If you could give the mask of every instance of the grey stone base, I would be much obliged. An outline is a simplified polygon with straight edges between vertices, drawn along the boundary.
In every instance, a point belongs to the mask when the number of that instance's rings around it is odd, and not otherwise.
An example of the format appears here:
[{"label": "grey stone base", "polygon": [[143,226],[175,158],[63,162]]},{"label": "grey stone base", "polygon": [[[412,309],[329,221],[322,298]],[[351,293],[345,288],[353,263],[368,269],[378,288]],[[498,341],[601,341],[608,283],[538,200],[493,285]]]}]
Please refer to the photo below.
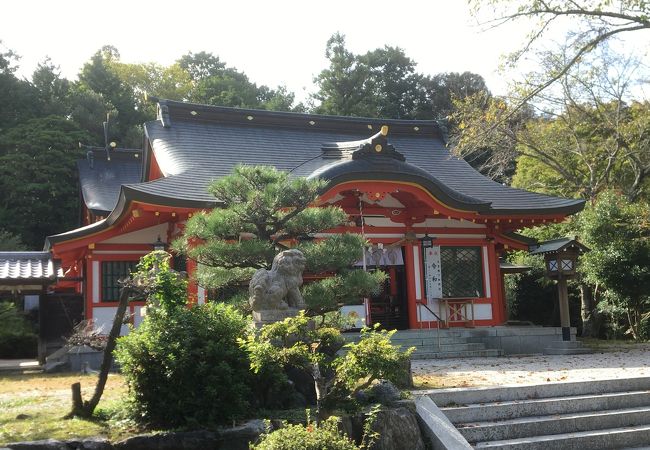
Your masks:
[{"label": "grey stone base", "polygon": [[269,310],[253,311],[253,320],[256,327],[259,328],[264,325],[284,320],[287,318],[297,316],[300,310],[295,308],[289,308],[281,310]]},{"label": "grey stone base", "polygon": [[[469,338],[469,342],[481,342],[485,344],[487,349],[502,349],[505,355],[518,354],[534,354],[543,353],[546,348],[554,347],[556,343],[562,343],[562,329],[559,327],[513,326],[499,326],[482,329],[476,329],[472,330]],[[571,342],[575,342],[576,328],[571,328]]]},{"label": "grey stone base", "polygon": [[550,355],[564,355],[581,354],[592,353],[591,349],[583,347],[582,342],[578,341],[557,341],[559,342],[554,342],[548,347],[544,349],[544,353]]}]

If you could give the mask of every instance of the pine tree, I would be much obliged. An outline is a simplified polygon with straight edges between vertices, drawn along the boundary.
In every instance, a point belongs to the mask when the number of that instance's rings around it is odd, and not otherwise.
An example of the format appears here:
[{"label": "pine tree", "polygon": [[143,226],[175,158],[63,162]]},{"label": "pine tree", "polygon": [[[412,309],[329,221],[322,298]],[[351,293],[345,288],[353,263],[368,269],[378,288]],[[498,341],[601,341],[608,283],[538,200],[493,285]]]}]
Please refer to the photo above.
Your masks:
[{"label": "pine tree", "polygon": [[325,185],[324,181],[293,177],[272,167],[237,166],[232,174],[213,183],[209,189],[221,205],[211,211],[197,214],[188,220],[183,237],[174,244],[176,248],[198,263],[196,278],[200,285],[217,290],[217,301],[240,301],[247,296],[247,284],[254,272],[261,268],[270,269],[274,255],[287,248],[297,248],[303,252],[307,260],[306,273],[328,275],[306,286],[303,293],[307,306],[307,315],[317,315],[337,310],[340,305],[354,303],[378,290],[386,275],[379,271],[372,273],[353,268],[354,262],[360,260],[366,241],[359,234],[337,234],[321,239],[313,239],[316,233],[336,227],[348,220],[344,210],[334,206],[313,207]]}]

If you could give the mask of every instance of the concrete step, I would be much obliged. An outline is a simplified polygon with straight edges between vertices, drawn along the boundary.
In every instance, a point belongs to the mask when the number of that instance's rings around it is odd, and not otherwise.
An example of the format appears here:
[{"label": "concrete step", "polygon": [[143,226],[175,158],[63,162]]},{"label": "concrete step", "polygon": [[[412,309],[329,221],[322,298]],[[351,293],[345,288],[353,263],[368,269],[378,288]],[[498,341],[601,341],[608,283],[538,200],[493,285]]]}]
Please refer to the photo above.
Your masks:
[{"label": "concrete step", "polygon": [[650,406],[644,406],[635,408],[607,411],[591,411],[587,412],[546,416],[525,417],[494,422],[476,422],[459,424],[458,431],[470,442],[505,440],[536,436],[578,432],[603,429],[650,425]]},{"label": "concrete step", "polygon": [[608,380],[594,380],[586,382],[551,382],[539,385],[524,385],[493,387],[436,389],[418,392],[427,395],[440,407],[452,405],[463,405],[496,402],[548,398],[631,391],[645,391],[650,390],[650,377],[638,377]]},{"label": "concrete step", "polygon": [[482,350],[450,351],[446,352],[428,351],[416,352],[410,357],[414,360],[431,359],[458,358],[490,357],[495,357],[502,356],[503,354],[502,350],[496,349],[484,349]]},{"label": "concrete step", "polygon": [[605,429],[600,430],[532,437],[476,443],[473,448],[490,448],[508,450],[585,450],[618,449],[633,446],[641,446],[650,444],[650,425]]},{"label": "concrete step", "polygon": [[495,403],[485,403],[454,407],[440,408],[453,424],[493,420],[502,420],[533,416],[542,416],[604,410],[611,410],[646,406],[650,406],[650,390],[643,391],[621,392],[537,399],[508,401]]}]

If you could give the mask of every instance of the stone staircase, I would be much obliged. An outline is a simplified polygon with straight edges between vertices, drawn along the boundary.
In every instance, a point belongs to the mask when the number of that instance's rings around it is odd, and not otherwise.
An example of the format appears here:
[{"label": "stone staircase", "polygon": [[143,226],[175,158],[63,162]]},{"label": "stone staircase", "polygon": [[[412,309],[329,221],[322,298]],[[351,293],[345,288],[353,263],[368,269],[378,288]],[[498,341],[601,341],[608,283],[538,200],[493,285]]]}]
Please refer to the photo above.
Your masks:
[{"label": "stone staircase", "polygon": [[650,444],[650,377],[565,383],[549,383],[544,385],[462,389],[447,389],[431,391],[426,393],[474,448],[515,449],[534,450],[572,449],[589,450],[604,449],[649,448]]},{"label": "stone staircase", "polygon": [[412,356],[412,360],[421,359],[456,358],[481,357],[494,357],[503,355],[503,351],[499,349],[487,349],[485,344],[480,342],[472,342],[472,337],[462,329],[442,329],[440,330],[432,329],[430,330],[402,330],[395,333],[392,338],[393,343],[400,346],[405,349],[411,347],[415,347],[415,351]]}]

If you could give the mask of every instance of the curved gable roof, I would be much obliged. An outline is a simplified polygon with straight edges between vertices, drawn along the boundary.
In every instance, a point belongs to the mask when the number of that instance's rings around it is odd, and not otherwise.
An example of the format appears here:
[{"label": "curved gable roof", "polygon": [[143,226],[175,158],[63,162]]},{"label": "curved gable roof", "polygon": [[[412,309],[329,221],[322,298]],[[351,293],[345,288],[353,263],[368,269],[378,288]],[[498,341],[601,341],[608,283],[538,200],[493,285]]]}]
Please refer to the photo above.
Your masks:
[{"label": "curved gable roof", "polygon": [[[378,179],[395,179],[413,177],[414,182],[425,182],[425,188],[432,188],[432,194],[448,196],[458,208],[493,214],[570,214],[582,209],[584,201],[549,196],[504,186],[480,174],[465,161],[451,155],[446,146],[443,132],[436,121],[390,120],[316,115],[219,107],[160,100],[158,120],[146,123],[145,130],[157,162],[167,181],[159,181],[154,185],[130,185],[129,188],[171,200],[215,203],[206,189],[211,180],[230,174],[236,164],[271,165],[299,176],[340,176],[345,171],[348,178],[375,173]],[[350,163],[342,153],[337,157],[327,153],[329,143],[340,143],[339,149],[366,141],[368,136],[377,132],[385,124],[391,129],[388,140],[406,160],[383,166],[378,163]]]}]

